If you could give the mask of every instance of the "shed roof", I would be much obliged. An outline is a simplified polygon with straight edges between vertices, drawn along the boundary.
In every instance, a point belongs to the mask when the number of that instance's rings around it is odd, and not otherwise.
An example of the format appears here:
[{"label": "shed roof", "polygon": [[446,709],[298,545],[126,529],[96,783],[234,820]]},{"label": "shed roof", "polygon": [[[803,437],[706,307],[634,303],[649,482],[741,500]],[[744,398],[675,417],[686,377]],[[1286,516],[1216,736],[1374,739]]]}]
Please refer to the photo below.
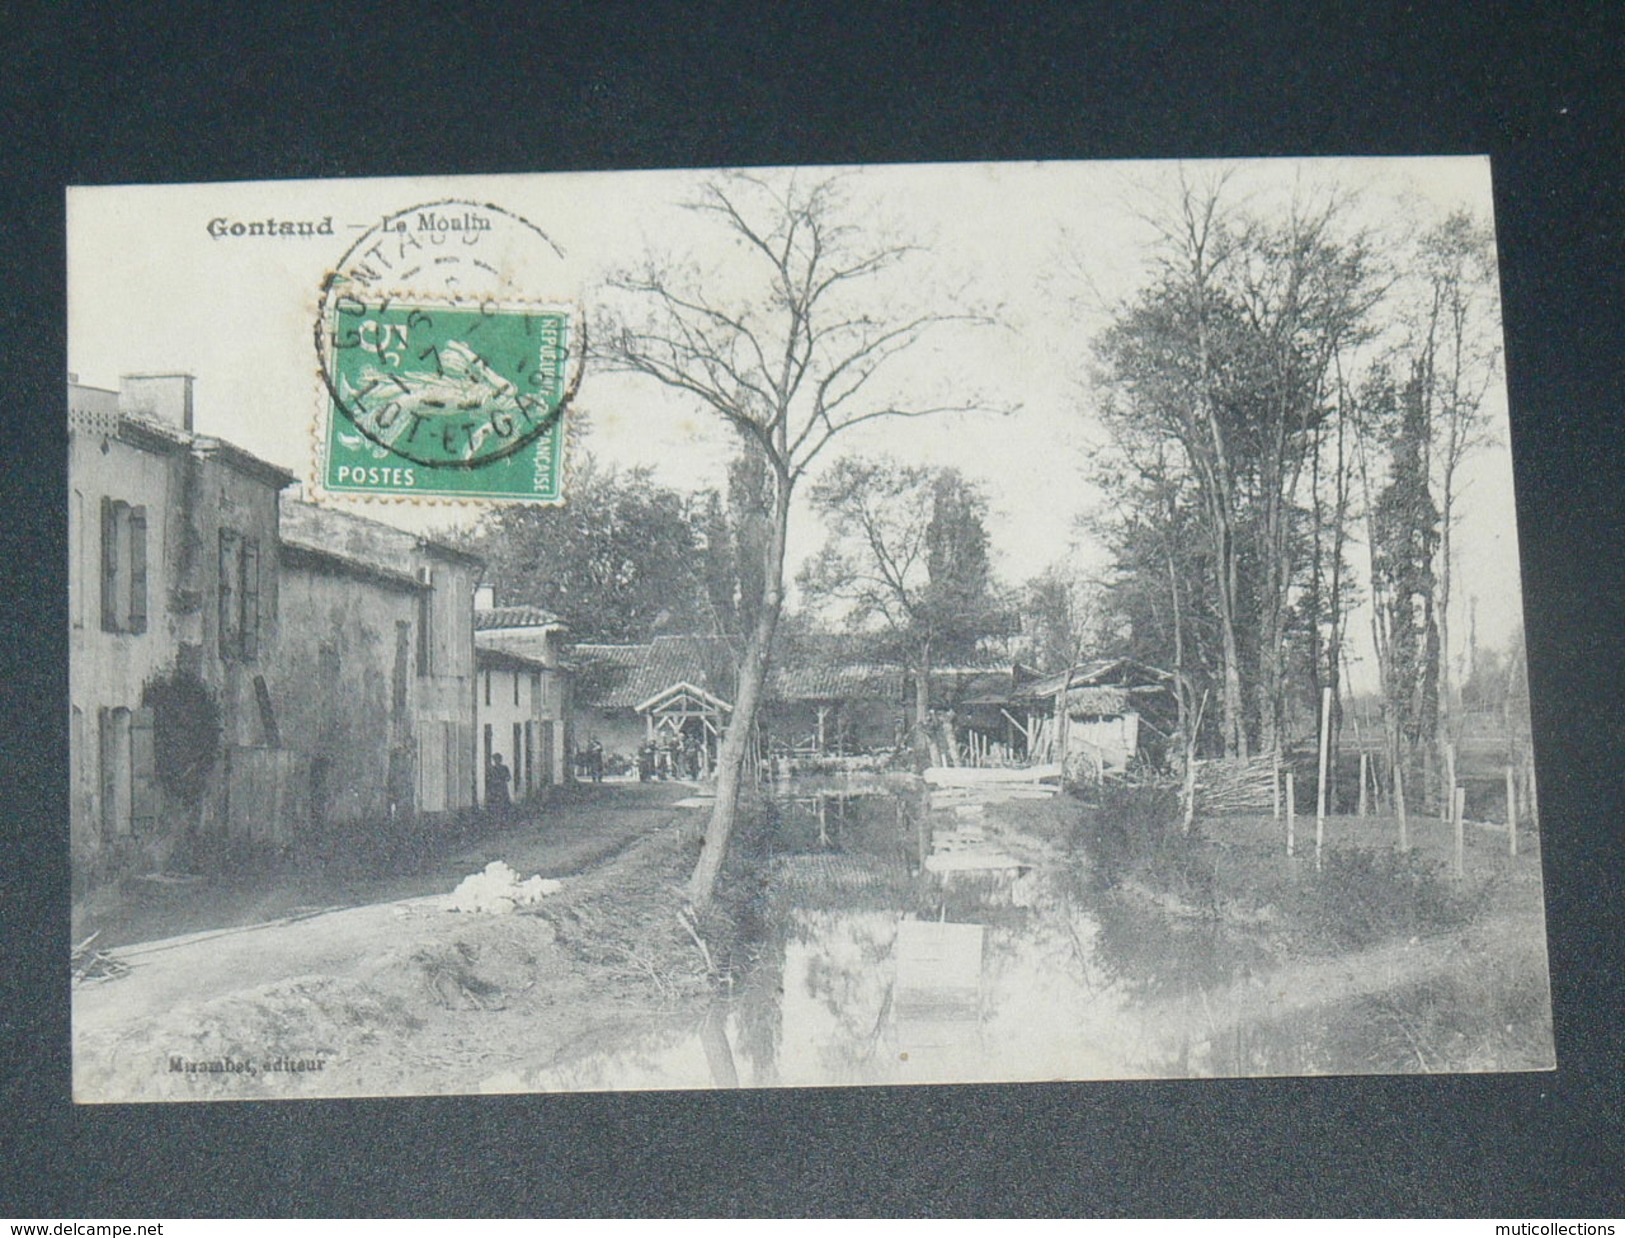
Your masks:
[{"label": "shed roof", "polygon": [[1087,661],[1067,669],[1023,684],[1011,693],[1011,699],[1027,701],[1053,697],[1065,688],[1113,686],[1127,687],[1153,685],[1165,685],[1173,678],[1169,673],[1128,658],[1111,658]]}]

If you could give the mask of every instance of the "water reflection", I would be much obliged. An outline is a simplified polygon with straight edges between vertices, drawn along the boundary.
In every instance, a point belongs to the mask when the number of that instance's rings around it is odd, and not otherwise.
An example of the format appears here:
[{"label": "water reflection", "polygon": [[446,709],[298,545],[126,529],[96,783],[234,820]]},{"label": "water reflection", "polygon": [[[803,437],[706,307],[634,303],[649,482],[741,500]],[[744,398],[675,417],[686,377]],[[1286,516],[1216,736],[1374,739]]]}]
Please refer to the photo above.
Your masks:
[{"label": "water reflection", "polygon": [[1312,1003],[1273,989],[1282,963],[1251,936],[1211,915],[1180,915],[1092,887],[1078,861],[1022,860],[1023,846],[963,795],[933,797],[914,786],[800,784],[774,802],[760,846],[769,881],[756,962],[703,1017],[620,1029],[616,1044],[490,1081],[491,1090],[572,1090],[1010,1081],[1317,1073],[1396,1067],[1369,1049],[1374,997]]}]

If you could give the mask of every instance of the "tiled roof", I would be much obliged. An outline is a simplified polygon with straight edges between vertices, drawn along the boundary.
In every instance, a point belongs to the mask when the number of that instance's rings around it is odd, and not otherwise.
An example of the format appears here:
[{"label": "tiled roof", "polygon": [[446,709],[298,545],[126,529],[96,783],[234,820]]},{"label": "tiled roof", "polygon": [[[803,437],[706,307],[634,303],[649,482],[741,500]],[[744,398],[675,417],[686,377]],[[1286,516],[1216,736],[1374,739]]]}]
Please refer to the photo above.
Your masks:
[{"label": "tiled roof", "polygon": [[728,638],[697,636],[661,636],[644,645],[602,645],[580,644],[573,647],[572,660],[577,668],[577,700],[601,708],[633,708],[676,683],[686,682],[731,702],[733,695],[734,650]]},{"label": "tiled roof", "polygon": [[523,659],[538,665],[554,666],[557,662],[557,650],[552,639],[553,628],[538,627],[475,631],[476,650],[481,653],[496,652]]},{"label": "tiled roof", "polygon": [[339,573],[412,593],[424,592],[432,588],[413,575],[334,551],[324,546],[306,541],[288,532],[279,537],[278,549],[280,561],[288,567]]},{"label": "tiled roof", "polygon": [[[660,636],[648,644],[626,645],[575,644],[570,659],[577,670],[577,701],[601,708],[634,708],[676,683],[688,683],[729,701],[734,698],[737,648],[730,638],[706,636]],[[904,693],[907,677],[904,668],[866,662],[819,658],[793,665],[775,665],[770,672],[766,694],[770,701],[828,701],[844,699],[898,700]],[[939,703],[965,704],[983,700],[1008,700],[1012,673],[1008,666],[997,668],[942,668],[932,672],[932,696]]]},{"label": "tiled roof", "polygon": [[482,643],[476,646],[476,660],[479,665],[516,667],[528,670],[548,670],[548,664],[541,659],[521,652]]},{"label": "tiled roof", "polygon": [[475,610],[474,615],[474,626],[476,631],[492,630],[508,628],[557,626],[561,624],[560,617],[540,607],[528,605],[511,605]]},{"label": "tiled roof", "polygon": [[867,698],[894,699],[902,696],[904,676],[900,668],[863,664],[847,665],[817,665],[774,668],[769,681],[769,698],[786,701]]}]

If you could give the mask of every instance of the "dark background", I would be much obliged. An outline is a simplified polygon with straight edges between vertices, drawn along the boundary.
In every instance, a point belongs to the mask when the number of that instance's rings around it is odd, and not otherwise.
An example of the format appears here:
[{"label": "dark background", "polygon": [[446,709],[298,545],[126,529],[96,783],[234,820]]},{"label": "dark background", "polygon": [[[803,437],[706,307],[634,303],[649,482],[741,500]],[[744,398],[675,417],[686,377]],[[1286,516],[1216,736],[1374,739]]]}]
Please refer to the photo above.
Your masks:
[{"label": "dark background", "polygon": [[[6,10],[0,17],[4,398],[0,818],[5,846],[0,904],[0,1216],[679,1214],[1464,1215],[1549,1218],[1621,1214],[1622,1167],[1620,658],[1621,584],[1622,63],[1625,5],[1254,5],[1243,14],[1173,6],[658,6],[545,2],[522,7],[282,6],[262,21],[225,8]],[[1535,1075],[489,1098],[75,1109],[68,1101],[63,189],[66,184],[836,162],[1488,152],[1493,158],[1545,851],[1559,1070]]]}]

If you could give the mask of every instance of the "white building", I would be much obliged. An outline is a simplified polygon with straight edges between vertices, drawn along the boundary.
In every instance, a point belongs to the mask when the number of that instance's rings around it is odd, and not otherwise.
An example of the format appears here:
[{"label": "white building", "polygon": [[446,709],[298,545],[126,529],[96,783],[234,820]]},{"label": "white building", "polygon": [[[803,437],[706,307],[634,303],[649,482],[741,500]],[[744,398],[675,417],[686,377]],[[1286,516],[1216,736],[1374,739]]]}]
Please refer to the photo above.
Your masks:
[{"label": "white building", "polygon": [[[499,754],[511,772],[511,796],[517,803],[537,796],[546,786],[562,784],[570,778],[569,693],[568,673],[561,664],[560,649],[564,626],[557,616],[533,606],[495,607],[489,585],[477,590],[474,621],[477,665],[476,701],[482,766],[488,767],[493,756]],[[483,777],[478,790],[483,805],[487,790]]]}]

